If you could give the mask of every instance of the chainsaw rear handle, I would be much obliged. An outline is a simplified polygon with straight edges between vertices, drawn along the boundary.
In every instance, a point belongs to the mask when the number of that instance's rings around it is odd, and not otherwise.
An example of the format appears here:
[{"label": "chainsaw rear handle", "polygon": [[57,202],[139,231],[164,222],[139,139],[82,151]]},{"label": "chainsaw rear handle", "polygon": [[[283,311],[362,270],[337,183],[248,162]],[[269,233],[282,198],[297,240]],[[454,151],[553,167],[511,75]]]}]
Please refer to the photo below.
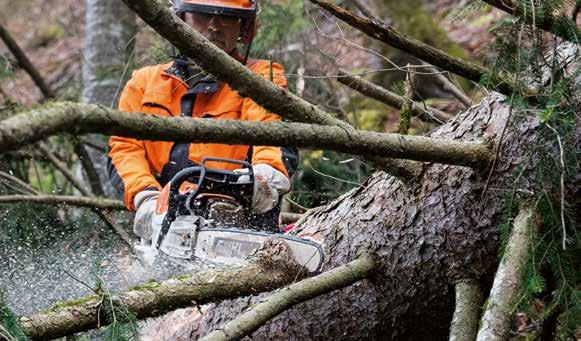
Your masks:
[{"label": "chainsaw rear handle", "polygon": [[[189,198],[194,198],[199,194],[204,192],[206,186],[211,187],[215,184],[226,186],[230,185],[237,186],[238,179],[243,175],[248,175],[250,179],[249,183],[239,185],[247,186],[251,193],[254,186],[253,169],[251,163],[244,161],[218,158],[208,157],[202,158],[200,166],[189,167],[178,172],[170,181],[168,210],[163,220],[160,234],[156,243],[156,248],[159,249],[164,238],[168,232],[171,224],[176,218],[183,200],[179,200],[182,196],[179,192],[181,185],[186,181],[195,182],[196,186],[194,192],[186,194]],[[208,168],[204,165],[209,161],[236,164],[248,169],[248,173],[242,174],[227,170]]]}]

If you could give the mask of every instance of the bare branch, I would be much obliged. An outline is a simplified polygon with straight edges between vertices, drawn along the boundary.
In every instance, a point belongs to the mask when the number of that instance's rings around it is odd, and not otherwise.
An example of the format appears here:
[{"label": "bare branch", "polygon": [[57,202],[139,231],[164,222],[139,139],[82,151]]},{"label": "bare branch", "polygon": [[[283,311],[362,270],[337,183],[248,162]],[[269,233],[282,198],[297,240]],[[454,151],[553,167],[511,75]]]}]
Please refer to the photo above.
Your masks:
[{"label": "bare branch", "polygon": [[[527,8],[529,2],[522,2],[510,0],[482,0],[490,5],[502,10],[512,15],[523,19],[527,24],[534,25],[541,29],[552,33],[562,38],[578,44],[581,36],[581,32],[574,21],[566,15],[560,15],[556,16],[549,11],[543,11]],[[535,4],[531,0],[530,4]]]},{"label": "bare branch", "polygon": [[55,103],[44,107],[17,115],[0,122],[0,149],[6,151],[20,147],[24,144],[34,142],[53,134],[64,131],[75,134],[96,133],[133,137],[141,139],[166,141],[206,143],[213,142],[250,145],[291,146],[302,148],[321,148],[358,155],[426,161],[480,168],[488,165],[490,154],[488,147],[482,143],[440,139],[425,137],[362,131],[334,126],[325,126],[300,123],[276,122],[260,122],[229,120],[210,120],[175,117],[170,118],[138,113],[127,113],[92,105],[73,103]]},{"label": "bare branch", "polygon": [[534,238],[539,222],[534,216],[534,207],[529,204],[523,204],[513,224],[511,232],[501,261],[498,268],[490,294],[486,310],[483,316],[480,329],[477,337],[477,341],[482,341],[507,340],[509,335],[512,312],[513,305],[517,296],[522,280],[522,269],[524,267],[529,245]]},{"label": "bare branch", "polygon": [[[382,87],[358,77],[349,75],[346,71],[340,70],[337,80],[343,84],[359,92],[364,95],[375,99],[395,108],[400,109],[405,102],[404,98]],[[421,104],[413,101],[412,108],[412,114],[426,121],[441,124],[453,118],[453,116],[447,113],[432,107],[425,107]]]},{"label": "bare branch", "polygon": [[450,331],[450,341],[474,341],[477,335],[482,305],[484,301],[482,291],[478,282],[472,279],[467,279],[457,282],[455,287],[456,291],[456,304]]},{"label": "bare branch", "polygon": [[0,203],[4,204],[7,203],[15,203],[26,202],[50,205],[67,205],[102,209],[113,210],[124,210],[125,207],[122,201],[104,198],[75,196],[57,195],[44,195],[40,194],[38,195],[8,195],[0,196]]},{"label": "bare branch", "polygon": [[75,144],[74,149],[79,159],[87,177],[92,192],[97,196],[104,196],[104,194],[100,179],[92,160],[83,142],[77,142]]},{"label": "bare branch", "polygon": [[31,194],[38,194],[38,191],[31,186],[27,183],[16,177],[8,173],[1,171],[0,172],[0,177],[12,182],[16,184],[24,190],[24,192],[27,192]]},{"label": "bare branch", "polygon": [[319,275],[302,281],[281,289],[276,292],[259,304],[247,311],[228,323],[223,327],[212,332],[199,340],[208,341],[239,340],[255,331],[267,322],[282,312],[298,304],[319,296],[351,285],[372,275],[378,268],[378,263],[374,257],[369,255],[365,255],[349,263],[323,273]]},{"label": "bare branch", "polygon": [[54,92],[47,84],[44,79],[28,58],[24,52],[6,29],[0,24],[0,37],[17,60],[19,65],[28,73],[43,95],[47,99],[56,97]]},{"label": "bare branch", "polygon": [[[479,82],[484,76],[488,76],[490,86],[501,93],[507,95],[511,95],[514,91],[516,87],[512,76],[508,75],[492,74],[484,67],[450,55],[442,51],[424,43],[404,35],[393,28],[372,20],[357,16],[348,11],[325,0],[310,0],[314,3],[320,6],[341,20],[371,37],[412,55],[431,64],[459,75],[475,82]],[[537,92],[532,89],[526,89],[526,92],[532,96]]]},{"label": "bare branch", "polygon": [[466,95],[463,91],[450,80],[440,72],[430,65],[425,63],[423,63],[428,71],[433,72],[436,79],[442,86],[444,90],[448,91],[450,93],[463,104],[465,108],[471,107],[472,103],[471,98]]}]

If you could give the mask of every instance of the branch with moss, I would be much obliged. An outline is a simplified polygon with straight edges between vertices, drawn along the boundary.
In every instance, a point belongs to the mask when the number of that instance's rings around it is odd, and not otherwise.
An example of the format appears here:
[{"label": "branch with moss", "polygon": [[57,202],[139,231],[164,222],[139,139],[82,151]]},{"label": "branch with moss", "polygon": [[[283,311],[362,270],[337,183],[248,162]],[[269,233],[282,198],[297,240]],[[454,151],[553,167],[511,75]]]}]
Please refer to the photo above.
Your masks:
[{"label": "branch with moss", "polygon": [[203,341],[214,341],[239,340],[255,331],[270,320],[291,307],[316,297],[351,285],[369,277],[378,269],[379,265],[374,256],[365,255],[349,263],[323,273],[315,277],[309,278],[279,290],[254,307],[229,322],[223,327],[214,331],[199,340]]},{"label": "branch with moss", "polygon": [[[325,0],[310,0],[354,28],[366,34],[370,37],[385,43],[404,52],[408,53],[428,63],[449,71],[460,76],[478,83],[483,79],[487,78],[491,88],[498,91],[503,94],[509,96],[517,89],[513,76],[509,75],[491,74],[489,70],[484,67],[450,55],[443,51],[407,36],[399,32],[392,27],[383,24],[373,20],[357,16],[350,12]],[[537,92],[533,89],[524,89],[525,94],[533,96]]]},{"label": "branch with moss", "polygon": [[[397,109],[401,109],[406,100],[405,98],[371,82],[365,80],[360,77],[350,75],[345,70],[340,70],[338,76],[337,80],[343,84],[357,91],[366,96],[377,100]],[[420,104],[416,102],[412,102],[411,111],[412,115],[420,118],[426,121],[441,124],[453,118],[453,116],[438,109]]]},{"label": "branch with moss", "polygon": [[28,58],[24,52],[18,44],[6,29],[0,23],[0,38],[5,44],[14,56],[19,64],[30,76],[45,98],[48,99],[56,97],[55,93],[48,85],[37,69]]},{"label": "branch with moss", "polygon": [[414,77],[410,73],[410,68],[409,63],[407,67],[408,70],[404,87],[404,91],[405,93],[404,98],[404,102],[399,113],[399,120],[398,124],[397,133],[407,135],[411,125],[412,109],[413,102],[412,100],[414,92],[413,89]]},{"label": "branch with moss", "polygon": [[551,9],[545,9],[541,7],[531,7],[535,6],[533,1],[529,2],[524,1],[502,0],[482,0],[486,3],[510,14],[524,20],[527,24],[535,26],[539,28],[571,42],[578,43],[581,36],[581,32],[574,21],[566,15],[554,15]]},{"label": "branch with moss", "polygon": [[[138,318],[155,317],[176,309],[257,294],[279,288],[309,274],[293,260],[290,249],[285,242],[274,239],[269,241],[250,259],[243,265],[207,270],[189,275],[183,275],[161,282],[153,281],[117,294],[110,294],[110,300]],[[108,319],[103,315],[101,295],[93,295],[77,299],[58,303],[48,310],[19,318],[19,321],[23,331],[33,339],[52,339],[100,327],[106,324]]]},{"label": "branch with moss", "polygon": [[532,204],[526,203],[521,206],[517,216],[514,221],[506,247],[493,282],[493,286],[490,293],[486,310],[483,315],[480,329],[477,336],[477,341],[506,340],[509,336],[511,320],[513,309],[522,280],[524,267],[529,247],[533,240],[540,221],[535,218],[535,210]]},{"label": "branch with moss", "polygon": [[93,105],[61,102],[52,104],[17,115],[0,122],[0,149],[6,151],[18,148],[25,144],[34,142],[60,132],[75,134],[98,133],[130,137],[146,140],[276,146],[289,146],[301,148],[318,148],[365,156],[395,158],[442,163],[479,168],[486,167],[491,157],[489,149],[484,143],[439,139],[426,137],[362,131],[335,126],[325,126],[300,123],[194,119],[181,117],[164,117],[139,113],[128,113]]}]

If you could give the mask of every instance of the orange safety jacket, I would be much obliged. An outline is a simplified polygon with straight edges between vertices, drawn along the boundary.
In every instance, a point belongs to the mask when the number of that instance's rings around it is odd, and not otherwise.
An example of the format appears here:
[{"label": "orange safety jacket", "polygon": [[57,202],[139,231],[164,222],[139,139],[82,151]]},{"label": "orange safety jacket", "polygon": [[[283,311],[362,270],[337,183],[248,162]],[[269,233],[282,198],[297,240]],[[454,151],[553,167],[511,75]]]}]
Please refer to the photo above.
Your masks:
[{"label": "orange safety jacket", "polygon": [[[128,209],[134,210],[133,200],[136,194],[145,189],[161,189],[180,169],[200,163],[203,157],[214,157],[248,161],[254,164],[266,163],[290,177],[298,165],[298,154],[296,150],[283,147],[232,145],[208,143],[178,143],[163,141],[138,140],[133,138],[113,136],[109,140],[108,167],[111,183],[124,197],[124,203]],[[242,98],[225,83],[219,83],[197,71],[192,70],[183,62],[176,61],[171,63],[149,66],[135,71],[125,87],[120,98],[119,109],[126,112],[136,112],[164,116],[190,116],[194,118],[248,120],[257,121],[279,121],[281,117],[269,112],[249,98]],[[268,61],[258,60],[247,63],[250,70],[269,79],[271,74],[271,65]],[[278,64],[272,63],[273,82],[279,86],[286,87],[286,80],[283,74],[283,68]],[[241,167],[236,165],[216,162],[206,162],[207,167],[233,170]]]}]

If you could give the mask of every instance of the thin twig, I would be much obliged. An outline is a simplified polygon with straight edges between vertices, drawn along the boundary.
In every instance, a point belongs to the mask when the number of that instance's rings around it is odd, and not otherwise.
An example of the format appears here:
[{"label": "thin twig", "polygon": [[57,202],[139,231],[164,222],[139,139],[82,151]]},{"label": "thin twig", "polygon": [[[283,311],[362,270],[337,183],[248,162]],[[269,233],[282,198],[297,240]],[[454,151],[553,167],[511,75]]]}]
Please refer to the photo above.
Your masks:
[{"label": "thin twig", "polygon": [[321,172],[317,170],[313,167],[311,165],[311,168],[316,174],[333,179],[341,182],[355,185],[362,188],[366,189],[368,188],[359,183],[354,182],[346,180],[329,175]]},{"label": "thin twig", "polygon": [[564,151],[560,135],[551,125],[547,124],[547,127],[551,129],[556,135],[560,151],[560,162],[561,166],[560,179],[560,191],[561,193],[560,214],[563,236],[562,242],[562,246],[563,250],[566,250],[566,240],[567,236],[565,216],[565,179],[564,181],[565,176],[566,168],[564,156]]},{"label": "thin twig", "polygon": [[63,267],[62,271],[72,279],[84,286],[90,290],[95,293],[99,293],[96,290],[80,279],[73,275],[65,269]]},{"label": "thin twig", "polygon": [[17,184],[23,188],[25,190],[31,194],[38,194],[38,191],[37,191],[31,186],[17,177],[5,172],[1,171],[0,172],[0,177],[4,178],[13,182]]},{"label": "thin twig", "polygon": [[291,204],[296,207],[302,210],[306,211],[310,210],[310,209],[299,204],[291,199],[287,196],[285,196],[284,199]]}]

